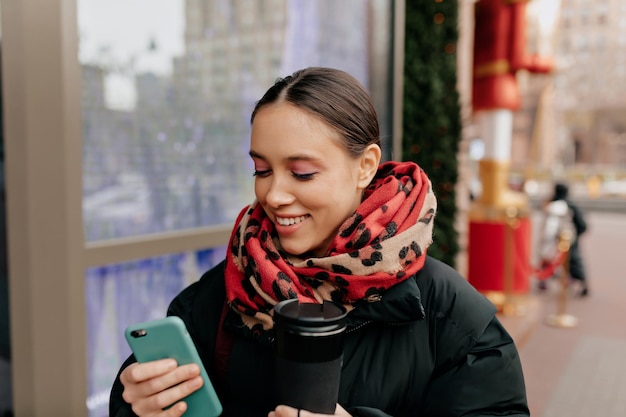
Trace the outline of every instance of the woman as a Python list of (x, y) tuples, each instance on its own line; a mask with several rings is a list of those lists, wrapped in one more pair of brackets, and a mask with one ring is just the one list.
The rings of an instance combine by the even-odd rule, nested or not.
[[(522, 371), (515, 344), (497, 320), (494, 307), (450, 267), (425, 255), (431, 240), (436, 203), (427, 175), (415, 163), (380, 162), (381, 154), (377, 116), (367, 91), (351, 76), (334, 68), (307, 68), (277, 81), (258, 102), (251, 116), (250, 155), (255, 164), (255, 201), (240, 213), (231, 237), (227, 259), (181, 293), (170, 305), (168, 314), (184, 318), (222, 402), (225, 416), (313, 416), (310, 412), (276, 404), (273, 390), (273, 337), (272, 308), (279, 300), (297, 298), (304, 302), (336, 301), (349, 309), (337, 416), (528, 416)], [(200, 386), (197, 366), (177, 366), (170, 359), (137, 365), (132, 357), (125, 362), (111, 392), (110, 416), (159, 416), (181, 416), (186, 406), (180, 400)], [(164, 412), (160, 408), (176, 403)]]

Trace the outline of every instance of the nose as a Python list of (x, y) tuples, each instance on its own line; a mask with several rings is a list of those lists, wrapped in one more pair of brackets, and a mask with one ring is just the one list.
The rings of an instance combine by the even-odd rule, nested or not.
[(266, 193), (265, 198), (266, 203), (271, 207), (276, 208), (293, 203), (295, 201), (295, 197), (290, 191), (288, 183), (288, 179), (281, 178), (274, 174), (271, 178), (271, 183)]

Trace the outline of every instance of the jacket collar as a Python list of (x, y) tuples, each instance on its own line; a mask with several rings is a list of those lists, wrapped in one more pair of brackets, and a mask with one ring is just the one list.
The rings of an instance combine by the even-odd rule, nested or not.
[[(425, 319), (425, 313), (421, 298), (421, 293), (416, 280), (420, 273), (397, 284), (385, 291), (379, 301), (371, 302), (364, 302), (358, 306), (347, 315), (346, 322), (348, 330), (365, 324), (375, 322), (393, 324), (403, 324)], [(224, 325), (230, 332), (258, 340), (262, 343), (269, 344), (273, 343), (275, 335), (273, 331), (269, 332), (264, 332), (262, 337), (259, 332), (250, 331), (241, 321), (241, 317), (229, 309), (225, 319)]]
[(356, 327), (364, 322), (405, 323), (424, 319), (425, 315), (424, 309), (421, 299), (421, 293), (414, 276), (386, 290), (379, 301), (360, 304), (348, 314), (347, 319), (348, 328)]

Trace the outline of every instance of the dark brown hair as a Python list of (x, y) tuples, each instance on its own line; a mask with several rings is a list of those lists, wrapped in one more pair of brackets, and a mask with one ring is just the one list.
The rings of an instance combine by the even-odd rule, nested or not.
[(260, 109), (267, 105), (284, 101), (317, 116), (340, 133), (345, 147), (349, 154), (355, 157), (360, 156), (368, 145), (373, 144), (380, 146), (380, 134), (377, 114), (368, 92), (358, 80), (349, 74), (341, 70), (323, 67), (309, 67), (277, 80), (256, 104), (251, 116), (251, 124)]

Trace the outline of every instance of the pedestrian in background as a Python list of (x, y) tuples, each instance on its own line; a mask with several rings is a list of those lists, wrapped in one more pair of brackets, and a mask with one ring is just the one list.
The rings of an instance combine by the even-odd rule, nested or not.
[[(567, 270), (571, 279), (577, 282), (580, 287), (578, 295), (583, 297), (589, 295), (589, 288), (585, 266), (579, 242), (580, 237), (587, 231), (587, 223), (583, 212), (569, 197), (569, 185), (558, 181), (554, 186), (553, 194), (549, 200), (543, 208), (544, 219), (543, 224), (541, 247), (541, 256), (543, 265), (549, 265), (558, 254), (558, 242), (563, 231), (567, 232), (570, 237), (569, 253), (567, 255)], [(539, 288), (544, 291), (547, 287), (543, 279), (539, 284)]]

